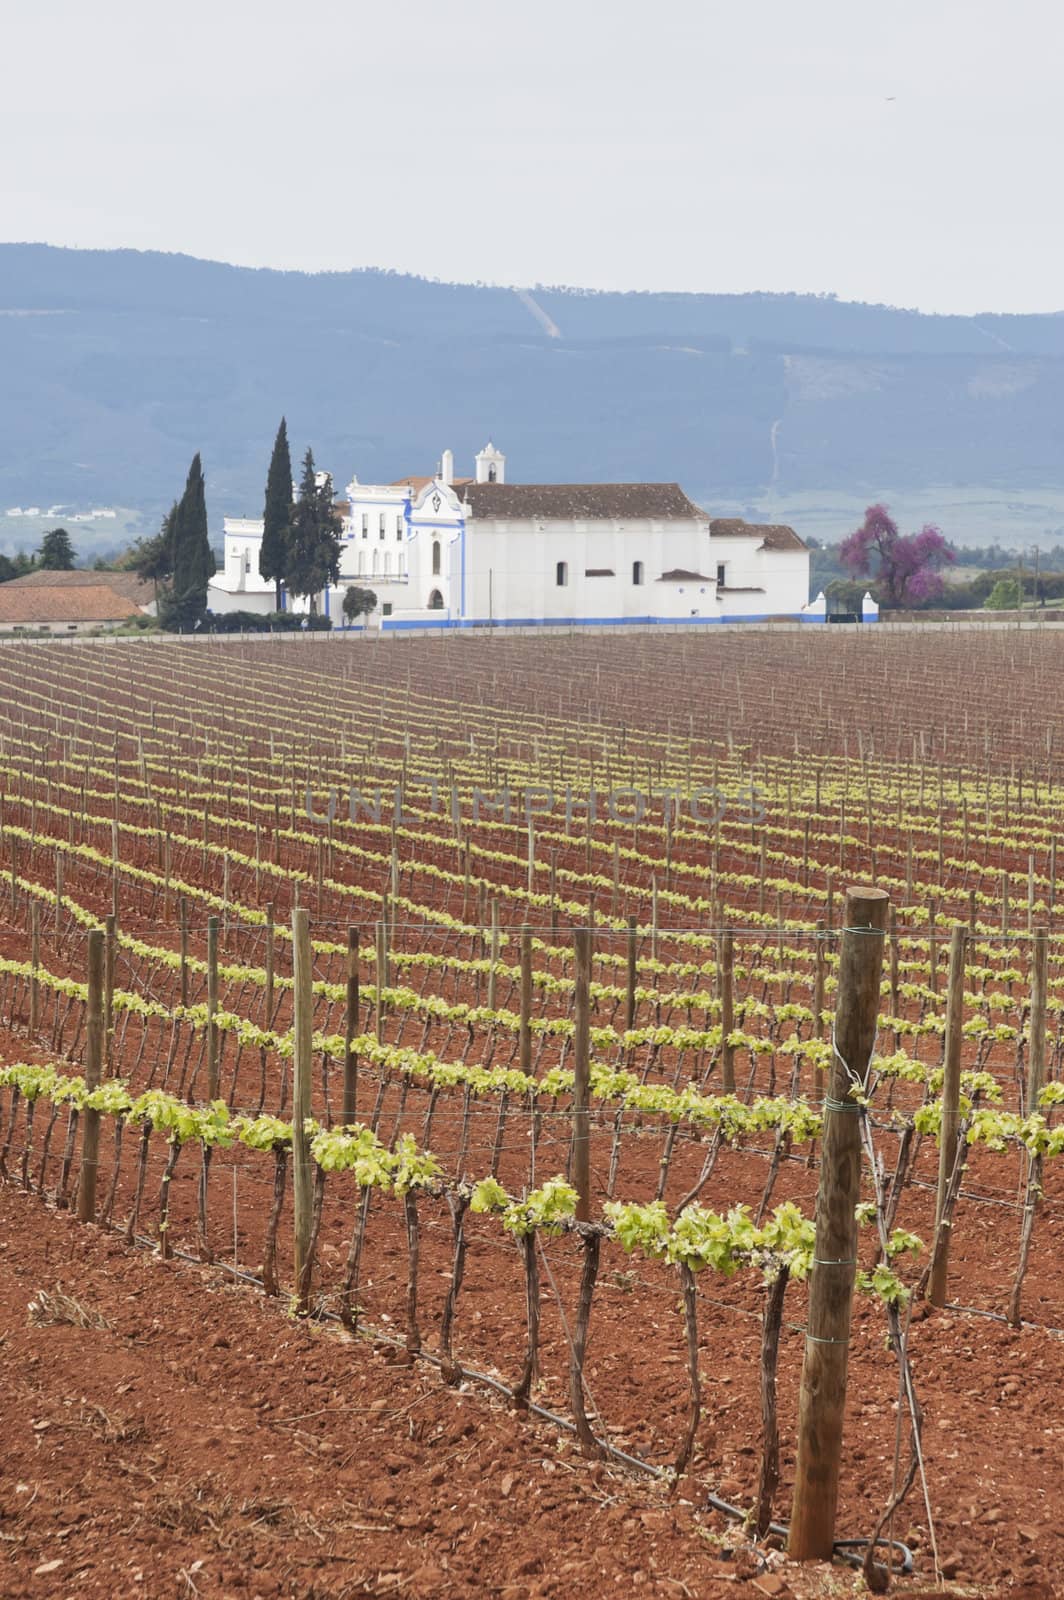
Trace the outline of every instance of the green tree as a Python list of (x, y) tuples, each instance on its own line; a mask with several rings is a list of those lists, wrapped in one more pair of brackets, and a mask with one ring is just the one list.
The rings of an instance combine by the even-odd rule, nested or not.
[(18, 570), (14, 561), (4, 554), (0, 553), (0, 583), (8, 582), (18, 576)]
[(116, 562), (117, 570), (132, 571), (144, 581), (154, 583), (157, 603), (159, 598), (159, 585), (168, 583), (173, 571), (173, 539), (179, 505), (175, 501), (170, 511), (163, 518), (159, 533), (151, 538), (139, 538)]
[(285, 420), (282, 416), (271, 457), (266, 484), (262, 539), (259, 558), (259, 573), (265, 579), (274, 581), (276, 609), (282, 609), (281, 584), (287, 578), (288, 550), (293, 514), (291, 461)]
[(47, 570), (73, 570), (76, 558), (67, 531), (62, 528), (56, 528), (45, 535), (38, 556), (38, 563), (41, 568)]
[(371, 590), (357, 586), (349, 586), (346, 591), (343, 602), (343, 613), (348, 622), (353, 622), (363, 615), (369, 615), (377, 606), (377, 595)]
[(984, 609), (995, 610), (1017, 609), (1020, 604), (1020, 584), (1018, 578), (999, 578), (993, 586), (984, 603)]
[(198, 451), (191, 464), (183, 496), (168, 519), (171, 575), (169, 587), (160, 604), (160, 617), (167, 628), (181, 630), (193, 628), (203, 619), (207, 606), (207, 585), (216, 568), (209, 538), (205, 500), (205, 487), (200, 455)]
[(333, 491), (331, 476), (323, 473), (318, 482), (312, 451), (308, 448), (305, 456), (298, 500), (294, 509), (288, 548), (287, 587), (294, 596), (309, 597), (311, 615), (316, 615), (318, 596), (327, 584), (338, 582), (342, 526), (342, 520), (333, 503)]

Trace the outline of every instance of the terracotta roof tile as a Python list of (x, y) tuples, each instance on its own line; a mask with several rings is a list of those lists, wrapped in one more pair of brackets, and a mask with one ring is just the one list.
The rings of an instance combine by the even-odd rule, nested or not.
[(116, 572), (79, 569), (64, 571), (38, 569), (10, 581), (1, 587), (8, 589), (53, 588), (66, 590), (82, 587), (105, 587), (143, 606), (151, 603), (155, 600), (154, 585), (139, 578), (134, 572)]
[(503, 520), (514, 519), (571, 520), (704, 520), (705, 513), (691, 502), (677, 483), (553, 484), (521, 484), (475, 483), (467, 486), (462, 497), (476, 518)]
[(24, 587), (14, 582), (0, 584), (0, 625), (16, 625), (31, 626), (44, 623), (119, 622), (142, 614), (135, 602), (116, 593), (114, 589), (101, 584), (60, 586), (42, 585)]
[(737, 537), (760, 538), (762, 547), (772, 550), (803, 550), (807, 548), (794, 529), (786, 525), (769, 525), (751, 524), (740, 518), (718, 519), (710, 521), (710, 537)]

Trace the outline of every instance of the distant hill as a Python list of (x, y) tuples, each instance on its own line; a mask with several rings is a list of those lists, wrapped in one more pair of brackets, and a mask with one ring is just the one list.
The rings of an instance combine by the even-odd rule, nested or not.
[[(679, 479), (694, 497), (722, 512), (807, 511), (802, 532), (818, 533), (817, 508), (831, 506), (840, 528), (869, 497), (932, 516), (937, 502), (978, 507), (978, 528), (945, 527), (957, 539), (1064, 537), (1064, 316), (935, 316), (798, 295), (627, 294), (449, 285), (374, 270), (312, 275), (243, 269), (179, 256), (0, 244), (0, 505), (130, 506), (153, 519), (179, 490), (192, 452), (203, 450), (213, 524), (226, 512), (259, 511), (273, 431), (285, 411), (295, 454), (309, 442), (341, 488), (353, 472), (368, 482), (431, 469), (449, 445), (462, 472), (489, 435), (506, 453), (514, 480)], [(0, 543), (10, 542), (15, 522), (0, 520)]]

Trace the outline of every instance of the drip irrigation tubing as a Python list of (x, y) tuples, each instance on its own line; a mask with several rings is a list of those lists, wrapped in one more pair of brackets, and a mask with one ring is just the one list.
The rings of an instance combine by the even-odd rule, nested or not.
[[(634, 1471), (640, 1472), (660, 1482), (670, 1477), (670, 1471), (629, 1453), (595, 1434), (594, 1445), (612, 1460)], [(514, 1390), (499, 1378), (455, 1361), (452, 1366), (462, 1379), (489, 1389), (511, 1402), (514, 1398)], [(855, 1568), (863, 1567), (864, 1557), (857, 1552), (868, 1549), (868, 1538), (847, 1538), (833, 1541), (833, 1557)], [(880, 1538), (874, 1543), (899, 1554), (900, 1562), (891, 1559), (890, 1572), (909, 1577), (915, 1568), (912, 1551), (901, 1541)], [(529, 1413), (569, 1434), (576, 1435), (577, 1429), (573, 1421), (529, 1399), (525, 1406)], [(709, 1491), (705, 1502), (708, 1507), (737, 1522), (746, 1523), (749, 1513)], [(262, 1278), (231, 1263), (219, 1260), (209, 1264), (242, 1282), (262, 1289)], [(373, 1340), (401, 1349), (407, 1348), (402, 1338), (364, 1321), (361, 1326)], [(445, 1362), (430, 1351), (420, 1349), (414, 1357), (442, 1371)], [(171, 1249), (174, 1257), (198, 1266), (208, 1265), (191, 1253), (175, 1246)], [(321, 1308), (313, 1314), (312, 1319), (340, 1324), (342, 1320), (337, 1312)], [(789, 1524), (772, 1522), (767, 1531), (785, 1541), (789, 1535)], [(135, 1233), (134, 1244), (155, 1253), (158, 1241)], [(124, 1234), (123, 1226), (111, 1223), (110, 1231)]]

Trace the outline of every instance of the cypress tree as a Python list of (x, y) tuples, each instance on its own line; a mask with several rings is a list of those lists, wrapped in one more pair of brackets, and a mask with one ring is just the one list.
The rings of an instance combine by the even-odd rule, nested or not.
[(172, 555), (172, 581), (165, 611), (169, 624), (180, 628), (193, 626), (203, 618), (207, 608), (207, 585), (216, 568), (209, 538), (205, 500), (205, 487), (200, 455), (197, 451), (190, 468), (182, 498), (168, 520)]
[(263, 519), (263, 533), (259, 558), (259, 573), (265, 579), (275, 581), (276, 609), (281, 610), (281, 583), (287, 577), (288, 547), (293, 513), (291, 461), (285, 421), (282, 417), (275, 441), (268, 471)]
[(328, 583), (338, 583), (341, 546), (342, 520), (334, 505), (332, 479), (327, 473), (318, 484), (312, 451), (308, 448), (305, 456), (298, 500), (294, 509), (291, 533), (288, 543), (288, 588), (293, 595), (310, 597), (312, 615), (317, 613), (317, 596)]

